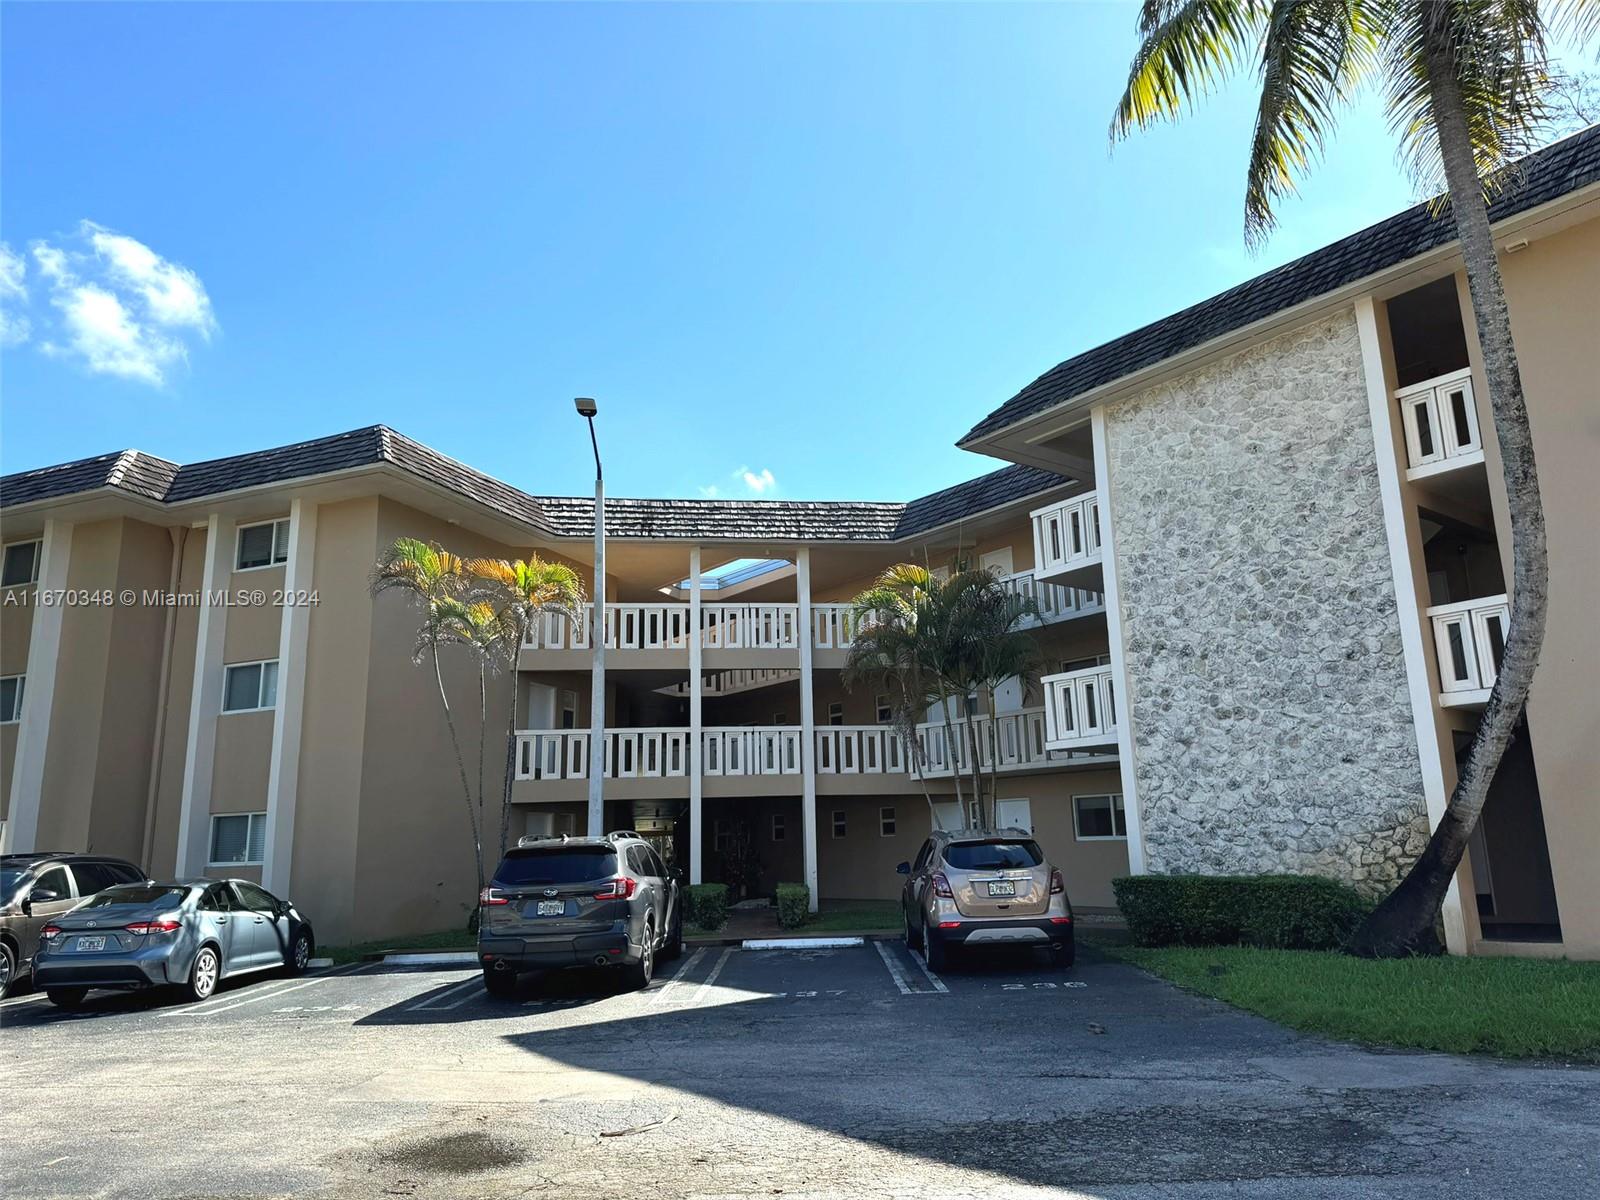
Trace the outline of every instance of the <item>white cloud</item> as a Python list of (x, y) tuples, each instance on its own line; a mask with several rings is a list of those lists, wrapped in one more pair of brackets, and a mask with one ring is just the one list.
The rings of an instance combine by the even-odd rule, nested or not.
[(30, 246), (39, 274), (49, 284), (50, 302), (58, 314), (59, 338), (41, 342), (40, 350), (55, 356), (76, 357), (88, 370), (162, 386), (171, 368), (188, 360), (188, 335), (207, 340), (218, 327), (204, 285), (193, 270), (161, 257), (142, 242), (84, 220), (72, 245), (60, 246), (38, 241)]
[(758, 473), (747, 468), (741, 468), (738, 474), (747, 488), (756, 495), (761, 495), (776, 487), (775, 478), (770, 470), (763, 468)]
[(0, 241), (0, 346), (15, 346), (27, 341), (31, 331), (31, 322), (22, 310), (27, 305), (26, 263), (23, 257), (15, 253), (7, 243)]
[(702, 498), (711, 499), (719, 498), (721, 494), (721, 490), (719, 486), (715, 484), (700, 486), (699, 491)]
[(729, 484), (714, 484), (703, 485), (698, 488), (700, 496), (707, 499), (761, 497), (776, 490), (777, 482), (770, 469), (753, 470), (747, 466), (740, 466), (729, 474)]

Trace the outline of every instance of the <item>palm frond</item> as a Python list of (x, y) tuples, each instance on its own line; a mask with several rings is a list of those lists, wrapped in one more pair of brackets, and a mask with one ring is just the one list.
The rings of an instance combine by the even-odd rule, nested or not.
[(1158, 121), (1174, 117), (1219, 86), (1239, 67), (1250, 47), (1257, 41), (1268, 10), (1266, 0), (1146, 0), (1138, 22), (1143, 41), (1133, 60), (1125, 90), (1113, 117), (1109, 134), (1114, 141)]

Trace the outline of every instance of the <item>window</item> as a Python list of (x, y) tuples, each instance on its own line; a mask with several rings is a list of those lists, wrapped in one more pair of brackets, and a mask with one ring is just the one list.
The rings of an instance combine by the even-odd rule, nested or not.
[(561, 729), (568, 730), (576, 728), (576, 722), (578, 706), (578, 699), (576, 691), (564, 690), (560, 693), (561, 711)]
[(14, 723), (20, 720), (24, 691), (25, 675), (17, 675), (0, 679), (0, 724)]
[(235, 882), (232, 886), (234, 891), (246, 909), (257, 912), (272, 913), (277, 912), (278, 902), (272, 895), (256, 885), (244, 882)]
[(215, 912), (225, 912), (234, 911), (236, 906), (230, 890), (226, 884), (217, 884), (207, 888), (198, 905), (201, 910)]
[(1039, 866), (1044, 860), (1042, 852), (1034, 841), (993, 840), (953, 843), (944, 850), (943, 857), (945, 862), (955, 869), (968, 871), (1014, 869), (1027, 869)]
[(75, 862), (73, 866), (73, 872), (77, 883), (80, 896), (87, 896), (100, 892), (109, 887), (125, 882), (124, 873), (113, 871), (110, 864), (91, 862)]
[(879, 809), (880, 817), (880, 835), (886, 837), (894, 836), (896, 832), (896, 822), (895, 809), (891, 807), (883, 807)]
[(53, 892), (57, 900), (70, 900), (73, 896), (72, 886), (67, 871), (64, 867), (57, 865), (49, 868), (38, 875), (31, 886), (30, 895), (33, 900), (41, 902), (48, 902), (41, 897), (42, 892)]
[(880, 694), (875, 697), (875, 716), (878, 724), (891, 724), (893, 719), (893, 708), (889, 694)]
[(103, 908), (116, 905), (147, 906), (159, 904), (178, 905), (184, 901), (189, 889), (185, 886), (138, 883), (127, 885), (121, 885), (99, 892), (80, 907), (78, 911)]
[(260, 865), (263, 861), (266, 813), (215, 814), (212, 819), (210, 866), (235, 865)]
[(493, 881), (496, 885), (527, 886), (580, 883), (616, 876), (618, 864), (616, 854), (610, 850), (573, 847), (546, 847), (510, 850), (496, 870)]
[(249, 570), (281, 564), (287, 561), (290, 525), (288, 518), (240, 527), (238, 531), (236, 562), (236, 570)]
[(226, 667), (223, 712), (251, 711), (275, 708), (278, 662), (274, 661), (230, 665)]
[(7, 545), (4, 549), (3, 568), (0, 568), (0, 586), (10, 587), (34, 583), (38, 579), (41, 545), (38, 540)]
[(912, 873), (920, 873), (927, 864), (933, 853), (934, 844), (931, 839), (923, 843), (912, 867)]
[(827, 721), (830, 726), (842, 726), (844, 722), (844, 707), (842, 702), (831, 702), (828, 707)]
[(772, 725), (776, 727), (781, 727), (785, 725), (787, 720), (786, 713), (781, 711), (773, 714)]
[(652, 873), (642, 846), (629, 846), (626, 855), (629, 868), (634, 875), (641, 877), (649, 877)]
[(771, 820), (771, 836), (773, 841), (778, 842), (784, 841), (786, 836), (786, 822), (783, 814), (773, 814)]
[(831, 831), (832, 837), (837, 839), (845, 837), (847, 831), (846, 812), (842, 810), (834, 810), (831, 815)]
[(661, 857), (653, 847), (647, 847), (645, 851), (646, 859), (650, 869), (649, 873), (655, 878), (665, 879), (669, 878), (669, 871)]
[(728, 852), (732, 845), (732, 833), (728, 821), (721, 819), (716, 819), (713, 823), (713, 850), (719, 854)]
[(1073, 801), (1076, 836), (1078, 840), (1103, 840), (1126, 839), (1127, 835), (1123, 796), (1119, 794), (1074, 796)]

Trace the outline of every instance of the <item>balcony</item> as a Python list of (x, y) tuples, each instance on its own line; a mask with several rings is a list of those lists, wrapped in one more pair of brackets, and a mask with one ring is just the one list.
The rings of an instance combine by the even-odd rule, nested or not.
[(929, 778), (948, 777), (955, 770), (965, 773), (971, 771), (973, 736), (977, 741), (980, 771), (1012, 771), (1048, 765), (1050, 760), (1045, 742), (1045, 710), (1040, 707), (999, 714), (993, 719), (984, 714), (970, 719), (973, 734), (968, 734), (969, 719), (952, 722), (957, 748), (953, 755), (949, 752), (948, 731), (942, 721), (924, 723), (918, 726), (918, 739), (926, 759), (925, 772)]
[(1027, 570), (1000, 578), (1001, 585), (1007, 590), (1032, 600), (1039, 612), (1025, 623), (1025, 627), (1032, 628), (1104, 612), (1104, 596), (1100, 592), (1038, 581), (1035, 571)]
[(1052, 750), (1069, 750), (1117, 744), (1117, 716), (1111, 666), (1105, 665), (1042, 677), (1041, 683), (1045, 692), (1045, 746)]
[(1407, 479), (1414, 480), (1485, 462), (1478, 421), (1470, 369), (1464, 369), (1397, 390), (1394, 395), (1400, 409), (1408, 459)]
[(1440, 704), (1445, 707), (1480, 707), (1485, 703), (1496, 680), (1503, 657), (1509, 618), (1508, 595), (1502, 595), (1431, 607), (1425, 611), (1432, 623), (1440, 675)]
[(1102, 559), (1099, 493), (1092, 491), (1035, 510), (1031, 513), (1034, 547), (1034, 577), (1039, 583), (1074, 584), (1093, 588), (1100, 584)]

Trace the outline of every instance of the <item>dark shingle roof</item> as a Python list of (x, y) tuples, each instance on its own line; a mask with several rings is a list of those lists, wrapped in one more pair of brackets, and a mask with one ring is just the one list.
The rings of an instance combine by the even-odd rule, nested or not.
[[(1436, 217), (1425, 202), (1172, 315), (1060, 363), (980, 421), (957, 444), (964, 445), (1090, 391), (1241, 328), (1434, 249), (1455, 239), (1453, 217)], [(1490, 206), (1490, 219), (1497, 222), (1600, 180), (1600, 126), (1594, 126), (1521, 159)]]
[[(180, 466), (130, 450), (0, 478), (0, 506), (9, 506), (113, 487), (165, 503), (178, 503), (252, 487), (310, 479), (343, 470), (385, 464), (514, 519), (551, 538), (588, 538), (593, 532), (593, 500), (588, 498), (533, 496), (383, 426), (371, 427), (282, 447)], [(751, 501), (607, 498), (607, 533), (615, 538), (786, 541), (888, 542), (913, 536), (1071, 481), (1035, 468), (1010, 466), (908, 503), (755, 500)]]

